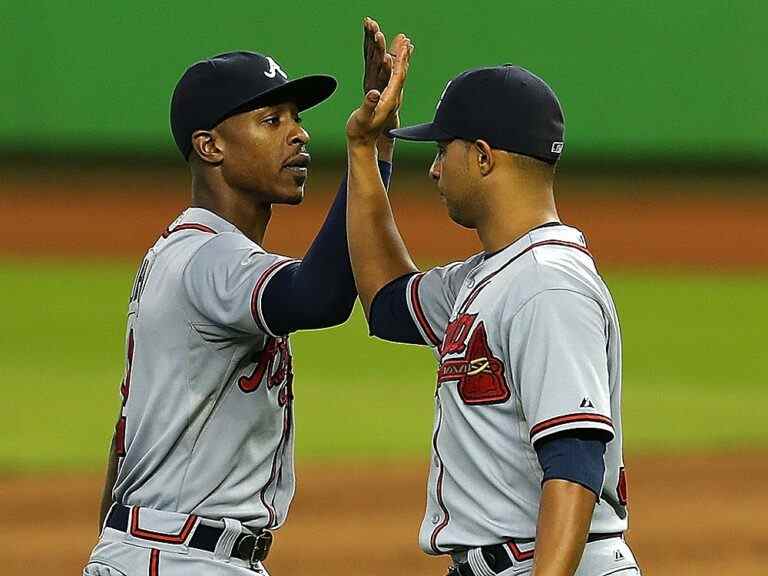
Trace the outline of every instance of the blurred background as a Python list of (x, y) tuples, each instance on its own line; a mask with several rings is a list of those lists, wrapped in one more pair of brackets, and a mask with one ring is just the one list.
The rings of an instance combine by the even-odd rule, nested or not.
[[(190, 182), (167, 127), (170, 93), (185, 67), (199, 59), (238, 48), (271, 54), (290, 76), (330, 72), (341, 81), (332, 101), (304, 114), (314, 165), (304, 205), (276, 210), (264, 244), (273, 251), (301, 257), (318, 228), (345, 168), (343, 126), (361, 96), (363, 16), (377, 17), (388, 37), (405, 30), (417, 45), (401, 116), (404, 124), (430, 120), (446, 81), (468, 67), (509, 63), (522, 65), (546, 79), (559, 95), (566, 114), (566, 142), (557, 189), (562, 220), (583, 229), (618, 305), (624, 336), (624, 418), (630, 497), (630, 540), (647, 575), (764, 575), (768, 552), (765, 476), (768, 471), (768, 366), (764, 345), (768, 313), (768, 250), (764, 247), (768, 209), (768, 81), (764, 69), (766, 4), (757, 1), (587, 2), (305, 2), (266, 6), (243, 1), (162, 3), (138, 0), (129, 4), (87, 1), (3, 3), (0, 41), (6, 70), (0, 98), (0, 290), (4, 304), (0, 344), (0, 548), (4, 574), (78, 573), (97, 537), (97, 506), (107, 450), (119, 405), (126, 305), (136, 264), (166, 226), (186, 205)], [(343, 328), (295, 335), (298, 493), (288, 523), (280, 531), (268, 566), (278, 576), (307, 572), (443, 574), (446, 562), (421, 555), (415, 539), (423, 508), (436, 366), (428, 350), (370, 340), (359, 310)], [(434, 148), (399, 143), (390, 195), (401, 229), (416, 260), (424, 267), (464, 258), (480, 248), (473, 234), (449, 221), (426, 173)]]

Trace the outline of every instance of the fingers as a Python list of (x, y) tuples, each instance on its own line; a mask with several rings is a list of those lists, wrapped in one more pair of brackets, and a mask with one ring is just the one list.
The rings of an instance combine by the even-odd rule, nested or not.
[(363, 48), (363, 52), (364, 58), (366, 62), (370, 59), (373, 51), (374, 41), (375, 32), (372, 31), (372, 23), (371, 19), (366, 17), (363, 21), (364, 37)]
[(383, 32), (379, 31), (375, 34), (376, 51), (380, 54), (386, 53), (386, 41)]
[(364, 26), (366, 31), (370, 33), (371, 37), (375, 36), (377, 32), (380, 32), (380, 27), (377, 21), (367, 16), (364, 20)]
[(379, 102), (381, 97), (381, 93), (377, 90), (370, 90), (364, 97), (361, 109), (367, 117), (373, 117), (376, 111), (376, 107)]
[(395, 40), (395, 44), (397, 51), (393, 63), (392, 73), (387, 87), (381, 97), (381, 104), (382, 108), (387, 109), (391, 112), (398, 106), (410, 61), (410, 57), (413, 51), (413, 45), (410, 40), (404, 34), (399, 34)]
[(396, 55), (400, 52), (402, 48), (410, 43), (410, 39), (403, 33), (398, 33), (393, 40), (391, 48), (391, 52)]
[(382, 65), (383, 71), (388, 79), (391, 75), (394, 62), (394, 57), (391, 53), (386, 53), (384, 57), (384, 61)]
[(386, 38), (376, 21), (366, 16), (363, 21), (364, 34), (363, 51), (364, 59), (367, 73), (373, 73), (380, 74), (386, 54)]

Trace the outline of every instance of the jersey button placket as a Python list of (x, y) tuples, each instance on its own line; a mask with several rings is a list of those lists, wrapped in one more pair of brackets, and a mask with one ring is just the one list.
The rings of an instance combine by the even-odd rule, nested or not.
[(436, 513), (432, 515), (431, 520), (432, 524), (435, 525), (440, 521), (440, 515)]

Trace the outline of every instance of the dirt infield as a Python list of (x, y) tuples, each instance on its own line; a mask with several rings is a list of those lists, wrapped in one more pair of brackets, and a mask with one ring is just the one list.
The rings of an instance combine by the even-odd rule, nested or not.
[[(712, 178), (690, 179), (633, 175), (607, 178), (563, 177), (557, 185), (561, 218), (583, 229), (600, 266), (692, 267), (724, 270), (768, 267), (768, 255), (763, 238), (768, 210), (765, 181)], [(18, 173), (0, 169), (0, 254), (23, 258), (45, 256), (65, 256), (138, 259), (188, 201), (188, 179), (184, 171), (170, 170), (137, 173), (134, 169), (84, 172), (59, 169), (54, 172)], [(395, 173), (391, 193), (400, 228), (416, 260), (445, 261), (461, 258), (480, 249), (474, 233), (451, 224), (432, 184), (420, 173)], [(300, 207), (277, 207), (265, 240), (267, 249), (300, 257), (313, 238), (338, 184), (338, 175), (322, 173), (311, 176), (305, 201)]]
[[(641, 457), (629, 458), (631, 510), (631, 527), (628, 538), (647, 576), (764, 576), (768, 562), (768, 503), (763, 480), (768, 474), (768, 453), (755, 453), (729, 456), (667, 458)], [(287, 525), (279, 530), (268, 566), (275, 576), (309, 574), (343, 576), (407, 574), (443, 576), (447, 560), (425, 556), (417, 549), (416, 535), (424, 504), (425, 462), (389, 462), (385, 465), (307, 465), (299, 467), (299, 489)], [(0, 478), (0, 509), (4, 510), (0, 530), (0, 555), (5, 576), (56, 574), (78, 574), (96, 538), (97, 502), (101, 479), (97, 476), (68, 476)]]

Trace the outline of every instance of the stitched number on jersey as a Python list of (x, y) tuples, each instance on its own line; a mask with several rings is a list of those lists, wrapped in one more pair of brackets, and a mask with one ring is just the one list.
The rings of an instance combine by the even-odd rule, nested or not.
[(122, 399), (121, 416), (118, 421), (115, 432), (116, 453), (118, 457), (122, 457), (126, 455), (125, 438), (126, 417), (122, 413), (127, 402), (130, 390), (131, 376), (135, 344), (134, 339), (134, 332), (131, 327), (128, 336), (127, 353), (125, 375), (120, 388)]
[(448, 354), (457, 354), (463, 352), (466, 347), (466, 339), (476, 318), (477, 314), (460, 314), (457, 318), (448, 324), (443, 342), (440, 349), (441, 358)]
[(624, 466), (619, 469), (619, 476), (617, 488), (617, 494), (619, 499), (619, 503), (623, 506), (626, 506), (628, 502), (628, 495), (626, 475)]
[(286, 385), (280, 391), (278, 398), (279, 404), (283, 407), (292, 397), (292, 360), (287, 338), (269, 338), (265, 347), (260, 353), (256, 362), (256, 366), (250, 376), (240, 376), (238, 383), (241, 390), (247, 393), (256, 391), (266, 375), (267, 388), (271, 389), (281, 384), (285, 381)]
[[(446, 338), (442, 347), (443, 357), (438, 374), (438, 386), (445, 382), (456, 381), (459, 394), (464, 403), (472, 405), (502, 403), (509, 399), (510, 391), (504, 377), (504, 365), (498, 358), (494, 357), (489, 347), (485, 328), (482, 320), (466, 342), (476, 315), (460, 314), (446, 329)], [(444, 356), (452, 352), (457, 353), (466, 351), (463, 357), (447, 359)]]

